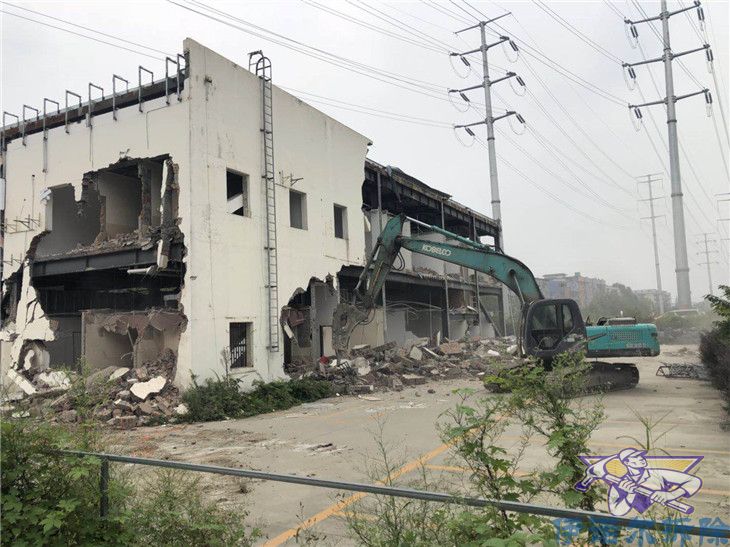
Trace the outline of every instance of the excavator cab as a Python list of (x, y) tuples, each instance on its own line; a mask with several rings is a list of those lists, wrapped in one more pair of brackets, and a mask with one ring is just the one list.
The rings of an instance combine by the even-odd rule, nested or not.
[(548, 365), (555, 355), (571, 350), (578, 345), (582, 345), (586, 339), (586, 328), (580, 310), (576, 302), (570, 299), (549, 299), (536, 301), (526, 305), (523, 314), (522, 344), (524, 354), (536, 357)]

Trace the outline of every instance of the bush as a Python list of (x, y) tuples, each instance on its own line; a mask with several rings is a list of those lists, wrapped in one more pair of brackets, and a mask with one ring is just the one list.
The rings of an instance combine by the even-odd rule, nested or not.
[[(130, 537), (125, 531), (123, 514), (117, 511), (105, 519), (99, 518), (99, 460), (94, 458), (63, 457), (50, 454), (52, 450), (63, 448), (94, 448), (86, 442), (74, 437), (60, 428), (26, 421), (6, 421), (2, 423), (1, 455), (0, 460), (2, 492), (2, 545), (77, 545), (124, 544)], [(123, 487), (113, 480), (110, 486), (110, 502), (113, 507), (123, 508)]]
[(151, 545), (158, 546), (169, 545), (212, 546), (251, 545), (253, 541), (259, 537), (260, 533), (256, 528), (249, 533), (244, 523), (247, 513), (240, 511), (233, 512), (219, 510), (215, 504), (204, 501), (201, 494), (200, 477), (175, 470), (161, 469), (156, 472), (154, 478), (146, 484), (147, 494), (143, 494), (137, 501), (134, 514), (130, 516), (130, 525), (136, 532), (135, 543), (139, 545)]
[(55, 455), (52, 451), (62, 449), (104, 450), (84, 429), (65, 430), (60, 426), (34, 423), (26, 420), (11, 420), (2, 423), (1, 453), (0, 462), (2, 491), (0, 525), (2, 531), (1, 544), (10, 546), (81, 545), (206, 545), (210, 546), (249, 545), (260, 535), (257, 529), (249, 532), (244, 522), (247, 513), (220, 510), (202, 499), (197, 480), (182, 473), (160, 472), (155, 481), (143, 481), (144, 491), (135, 492), (131, 485), (116, 473), (121, 467), (112, 463), (109, 487), (109, 514), (102, 519), (99, 512), (100, 492), (99, 484), (100, 462), (97, 458)]
[(247, 393), (240, 391), (240, 380), (227, 376), (226, 378), (207, 379), (202, 385), (193, 378), (193, 387), (183, 393), (182, 399), (188, 408), (188, 413), (182, 418), (188, 421), (212, 421), (230, 418), (241, 418), (278, 410), (283, 410), (305, 402), (310, 402), (333, 395), (333, 388), (329, 382), (305, 378), (288, 382), (278, 381), (269, 383), (255, 382), (253, 391)]
[(730, 342), (723, 336), (719, 330), (712, 330), (714, 331), (702, 335), (700, 345), (700, 353), (702, 362), (705, 364), (713, 384), (721, 393), (726, 402), (726, 408), (730, 413)]

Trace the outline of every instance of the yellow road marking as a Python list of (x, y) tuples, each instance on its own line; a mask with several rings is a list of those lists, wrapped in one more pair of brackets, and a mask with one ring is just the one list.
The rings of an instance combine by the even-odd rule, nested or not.
[[(284, 532), (264, 543), (264, 547), (277, 547), (295, 536), (301, 530), (309, 528), (320, 522), (325, 520), (335, 514), (342, 512), (343, 509), (367, 495), (366, 493), (358, 492), (326, 508), (308, 519), (299, 525)], [(406, 464), (389, 476), (390, 480), (397, 478), (418, 468), (449, 449), (452, 443), (445, 443), (418, 458)], [(382, 480), (377, 483), (384, 484)]]

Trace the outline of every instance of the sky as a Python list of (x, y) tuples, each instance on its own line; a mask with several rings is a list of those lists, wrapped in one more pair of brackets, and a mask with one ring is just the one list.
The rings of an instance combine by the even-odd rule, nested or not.
[[(160, 77), (164, 71), (164, 54), (182, 53), (182, 41), (188, 36), (246, 67), (248, 52), (261, 49), (273, 62), (273, 82), (373, 140), (368, 157), (383, 164), (396, 166), (479, 212), (492, 216), (485, 126), (474, 127), (477, 140), (452, 126), (485, 119), (483, 90), (468, 91), (469, 104), (446, 91), (482, 83), (481, 61), (473, 54), (469, 68), (448, 53), (472, 50), (480, 46), (478, 28), (454, 34), (482, 19), (508, 14), (488, 26), (488, 44), (508, 35), (520, 50), (516, 53), (505, 43), (488, 49), (490, 77), (494, 80), (514, 71), (524, 82), (524, 88), (513, 78), (492, 85), (494, 117), (513, 109), (525, 119), (524, 126), (513, 116), (495, 122), (505, 251), (527, 263), (536, 275), (577, 272), (639, 289), (656, 288), (649, 216), (647, 184), (637, 184), (637, 177), (658, 173), (654, 189), (660, 257), (663, 288), (676, 295), (665, 106), (642, 107), (642, 122), (636, 128), (627, 105), (653, 101), (665, 97), (663, 64), (636, 67), (635, 84), (620, 65), (661, 56), (660, 27), (654, 23), (637, 24), (638, 43), (630, 43), (622, 18), (635, 20), (660, 13), (659, 2), (596, 2), (431, 0), (382, 2), (377, 0), (230, 2), (183, 0), (1, 2), (0, 101), (2, 110), (20, 114), (23, 103), (41, 108), (44, 96), (62, 102), (66, 88), (84, 94), (89, 81), (110, 89), (113, 73), (135, 82), (140, 63)], [(702, 234), (708, 233), (713, 284), (730, 283), (730, 221), (717, 221), (730, 216), (730, 186), (728, 175), (729, 145), (720, 106), (730, 121), (729, 2), (703, 1), (705, 24), (700, 27), (696, 10), (670, 17), (671, 45), (675, 53), (700, 47), (707, 37), (714, 55), (714, 78), (703, 52), (688, 54), (673, 63), (676, 96), (709, 88), (714, 99), (710, 118), (702, 94), (679, 101), (677, 111), (686, 230), (693, 302), (709, 290)], [(670, 11), (690, 6), (691, 0), (668, 0)]]

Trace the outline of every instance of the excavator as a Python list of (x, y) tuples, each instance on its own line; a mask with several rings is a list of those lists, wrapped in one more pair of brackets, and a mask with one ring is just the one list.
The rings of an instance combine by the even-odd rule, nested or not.
[[(585, 351), (592, 359), (604, 356), (600, 350), (591, 350), (591, 337), (587, 333), (586, 326), (577, 303), (571, 299), (545, 299), (531, 271), (524, 263), (497, 250), (493, 247), (460, 236), (443, 229), (400, 214), (391, 218), (384, 227), (356, 285), (351, 302), (339, 303), (333, 314), (333, 345), (338, 355), (347, 349), (351, 333), (360, 324), (366, 322), (375, 307), (377, 298), (402, 249), (466, 267), (484, 273), (501, 282), (517, 295), (521, 303), (520, 327), (517, 336), (518, 355), (533, 357), (549, 368), (555, 356), (564, 352)], [(639, 382), (639, 371), (635, 364), (627, 363), (608, 363), (595, 360), (589, 373), (586, 387), (591, 390), (607, 391), (634, 388)], [(443, 234), (447, 242), (439, 242), (402, 235), (405, 222), (421, 226), (432, 232)], [(621, 356), (642, 355), (641, 350), (628, 348)], [(612, 326), (605, 326), (596, 337), (610, 336)], [(605, 356), (616, 354), (607, 352)]]

